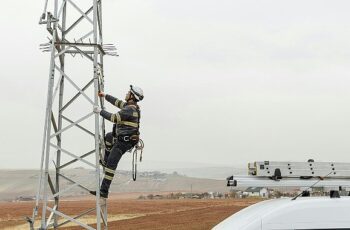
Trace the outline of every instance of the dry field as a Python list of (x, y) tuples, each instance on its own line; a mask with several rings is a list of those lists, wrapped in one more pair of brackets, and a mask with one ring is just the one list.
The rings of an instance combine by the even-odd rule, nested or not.
[[(259, 200), (253, 199), (243, 199), (237, 200), (233, 199), (221, 200), (192, 200), (188, 199), (178, 200), (143, 200), (114, 198), (108, 199), (109, 225), (109, 229), (141, 229), (145, 230), (150, 229), (210, 229), (225, 218), (245, 207), (257, 202)], [(0, 205), (0, 229), (28, 229), (29, 225), (24, 222), (24, 217), (32, 214), (33, 202), (19, 202), (15, 203), (3, 202)], [(61, 210), (66, 213), (72, 215), (76, 214), (80, 211), (92, 206), (94, 201), (87, 199), (76, 201), (77, 200), (63, 201), (61, 204)], [(94, 227), (94, 221), (92, 217), (87, 216), (82, 220)], [(63, 229), (80, 229), (82, 228), (71, 226), (67, 226)]]

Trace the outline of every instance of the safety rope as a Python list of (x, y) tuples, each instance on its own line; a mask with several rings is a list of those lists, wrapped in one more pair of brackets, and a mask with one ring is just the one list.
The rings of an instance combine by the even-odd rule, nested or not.
[(132, 175), (133, 181), (136, 181), (137, 175), (137, 161), (138, 151), (141, 151), (139, 161), (142, 162), (142, 156), (144, 145), (144, 143), (142, 139), (140, 139), (138, 143), (134, 146), (133, 154), (132, 165)]
[[(105, 138), (106, 134), (105, 127), (105, 119), (101, 118), (101, 129), (102, 135), (100, 135), (100, 153), (99, 151), (100, 161), (104, 158), (102, 154), (103, 150), (105, 150), (106, 146), (105, 145)], [(104, 88), (104, 78), (101, 67), (97, 66), (96, 70), (97, 74), (98, 86), (98, 92), (104, 91), (103, 86)], [(104, 108), (104, 98), (100, 97), (99, 96), (100, 105), (103, 110)], [(105, 173), (105, 167), (101, 167), (103, 168), (103, 172)]]

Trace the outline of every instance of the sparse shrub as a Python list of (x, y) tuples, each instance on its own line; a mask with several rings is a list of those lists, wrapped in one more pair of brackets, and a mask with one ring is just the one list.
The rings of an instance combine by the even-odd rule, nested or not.
[(145, 200), (146, 198), (146, 196), (142, 195), (141, 195), (137, 198), (140, 199)]

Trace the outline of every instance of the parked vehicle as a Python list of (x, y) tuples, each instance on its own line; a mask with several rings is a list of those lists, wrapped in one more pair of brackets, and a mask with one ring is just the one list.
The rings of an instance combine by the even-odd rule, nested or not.
[(229, 217), (214, 227), (213, 230), (296, 230), (305, 230), (309, 229), (316, 230), (326, 229), (331, 230), (350, 230), (350, 197), (341, 197), (337, 198), (325, 197), (298, 197), (297, 199), (285, 198), (266, 200), (250, 206), (240, 211)]

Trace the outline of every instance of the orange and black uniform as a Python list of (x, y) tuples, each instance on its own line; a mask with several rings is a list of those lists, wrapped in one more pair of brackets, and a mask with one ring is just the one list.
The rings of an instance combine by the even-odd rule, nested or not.
[(132, 148), (137, 144), (138, 140), (139, 131), (140, 115), (140, 110), (138, 105), (124, 102), (110, 95), (106, 94), (105, 98), (107, 101), (121, 109), (120, 111), (114, 114), (108, 112), (104, 110), (101, 110), (100, 115), (104, 118), (114, 123), (116, 127), (116, 131), (115, 135), (108, 133), (105, 138), (106, 140), (106, 147), (107, 149), (105, 157), (106, 164), (105, 171), (105, 175), (101, 187), (101, 193), (108, 194), (109, 188), (114, 176), (115, 171), (120, 160), (123, 154), (127, 151)]

